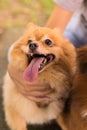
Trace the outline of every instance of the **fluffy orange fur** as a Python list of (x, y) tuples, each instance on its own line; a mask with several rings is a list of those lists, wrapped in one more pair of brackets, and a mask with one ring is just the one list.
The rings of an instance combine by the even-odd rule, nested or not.
[(64, 122), (67, 129), (68, 130), (87, 130), (87, 45), (78, 49), (77, 50), (77, 72), (76, 72), (74, 80), (73, 85), (70, 96), (69, 95), (69, 100), (67, 100), (67, 105), (66, 103), (65, 109), (61, 115), (63, 116), (60, 116), (64, 118), (62, 118), (63, 124)]
[[(24, 96), (19, 93), (18, 88), (15, 84), (11, 79), (8, 73), (8, 71), (6, 74), (3, 87), (4, 108), (6, 121), (9, 126), (12, 130), (27, 130), (26, 125), (27, 123), (34, 124), (41, 124), (46, 123), (54, 119), (58, 120), (59, 115), (61, 115), (62, 110), (63, 112), (64, 105), (69, 93), (72, 86), (72, 81), (75, 70), (75, 62), (76, 56), (75, 49), (72, 44), (68, 43), (70, 42), (64, 38), (57, 29), (52, 29), (44, 27), (39, 27), (35, 25), (30, 23), (27, 27), (24, 34), (23, 35), (19, 40), (14, 43), (9, 53), (9, 63), (17, 69), (24, 71), (30, 63), (26, 55), (31, 53), (29, 49), (29, 45), (28, 40), (33, 40), (34, 42), (38, 44), (37, 53), (46, 55), (48, 54), (52, 54), (55, 56), (54, 60), (43, 68), (41, 72), (39, 72), (38, 77), (32, 82), (30, 84), (36, 83), (37, 84), (41, 83), (46, 84), (48, 84), (51, 88), (55, 90), (49, 95), (51, 102), (45, 107), (40, 107), (34, 102), (25, 98)], [(45, 44), (44, 41), (45, 39), (49, 39), (53, 42), (51, 47)], [(44, 105), (45, 102), (40, 103)]]

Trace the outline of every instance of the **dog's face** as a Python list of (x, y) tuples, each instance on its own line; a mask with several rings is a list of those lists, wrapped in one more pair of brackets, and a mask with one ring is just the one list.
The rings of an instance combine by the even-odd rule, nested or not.
[(69, 68), (70, 68), (74, 65), (75, 59), (75, 51), (73, 46), (64, 38), (61, 35), (55, 28), (54, 30), (44, 27), (39, 27), (33, 24), (28, 24), (27, 28), (23, 36), (15, 43), (14, 44), (10, 52), (10, 63), (15, 66), (15, 67), (24, 71), (24, 75), (25, 79), (32, 82), (33, 81), (38, 77), (39, 73), (46, 72), (50, 67), (53, 68), (55, 64), (59, 64), (61, 62), (59, 61), (64, 61), (64, 65), (63, 63), (61, 67), (63, 67), (66, 63)]

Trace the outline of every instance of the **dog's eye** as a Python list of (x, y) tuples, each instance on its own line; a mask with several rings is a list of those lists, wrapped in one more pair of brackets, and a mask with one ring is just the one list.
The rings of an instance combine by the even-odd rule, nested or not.
[(53, 44), (51, 40), (50, 39), (46, 39), (44, 42), (45, 44), (51, 47), (52, 47)]
[(28, 43), (31, 43), (32, 41), (33, 40), (28, 40)]

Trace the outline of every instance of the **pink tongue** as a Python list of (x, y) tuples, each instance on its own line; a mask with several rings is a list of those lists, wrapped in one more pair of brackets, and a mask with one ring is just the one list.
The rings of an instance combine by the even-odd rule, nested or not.
[(28, 82), (33, 82), (36, 78), (38, 75), (38, 70), (40, 66), (40, 65), (42, 62), (44, 58), (34, 58), (24, 72), (24, 76), (25, 80), (30, 81)]

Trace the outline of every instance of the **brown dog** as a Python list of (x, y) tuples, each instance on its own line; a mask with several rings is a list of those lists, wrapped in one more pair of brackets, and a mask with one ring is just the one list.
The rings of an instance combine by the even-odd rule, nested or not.
[(73, 87), (73, 91), (72, 89), (70, 96), (68, 101), (67, 99), (66, 105), (64, 111), (62, 115), (63, 119), (61, 120), (64, 122), (67, 129), (68, 130), (87, 130), (87, 45), (77, 50), (77, 72), (74, 80)]
[(9, 57), (9, 63), (13, 65), (16, 69), (19, 69), (24, 72), (24, 77), (30, 84), (31, 85), (36, 84), (39, 86), (43, 84), (44, 86), (53, 90), (48, 96), (49, 97), (40, 97), (44, 100), (42, 102), (36, 103), (31, 100), (26, 99), (24, 96), (19, 93), (18, 88), (15, 84), (10, 78), (8, 73), (6, 74), (3, 89), (4, 106), (6, 121), (9, 126), (12, 130), (26, 130), (26, 125), (27, 123), (34, 124), (41, 124), (46, 123), (52, 120), (53, 119), (58, 119), (58, 117), (61, 113), (64, 107), (64, 105), (69, 93), (72, 86), (72, 80), (75, 69), (75, 62), (76, 56), (75, 49), (72, 44), (70, 44), (68, 40), (66, 40), (55, 28), (54, 30), (44, 27), (39, 27), (33, 24), (28, 24), (27, 28), (24, 34), (19, 40), (15, 42), (10, 50)]

